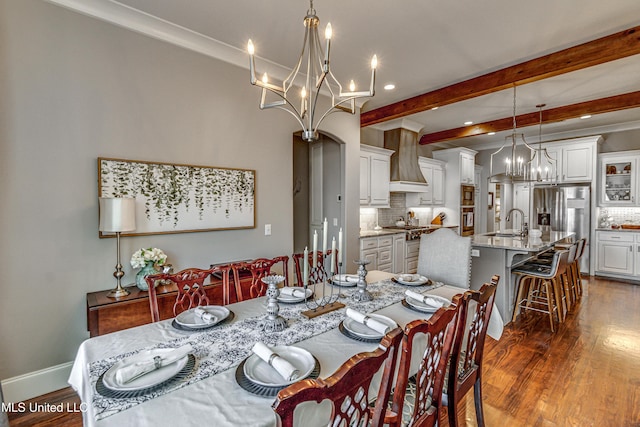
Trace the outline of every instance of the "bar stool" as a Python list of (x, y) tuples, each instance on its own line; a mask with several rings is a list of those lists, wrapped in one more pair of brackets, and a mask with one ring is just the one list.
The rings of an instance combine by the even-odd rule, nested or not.
[(564, 322), (566, 312), (565, 301), (562, 297), (562, 289), (561, 276), (566, 273), (569, 251), (555, 251), (550, 267), (530, 262), (511, 270), (519, 276), (515, 310), (512, 318), (515, 320), (519, 309), (530, 310), (545, 313), (549, 316), (551, 331), (555, 332), (554, 316), (558, 318), (558, 323)]

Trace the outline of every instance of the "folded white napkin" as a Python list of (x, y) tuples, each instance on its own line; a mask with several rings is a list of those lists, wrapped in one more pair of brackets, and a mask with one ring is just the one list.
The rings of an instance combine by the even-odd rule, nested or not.
[(432, 298), (427, 295), (423, 295), (410, 290), (406, 290), (405, 295), (413, 299), (424, 303), (425, 304), (435, 308), (441, 308), (444, 304), (443, 302), (436, 299)]
[(302, 298), (306, 296), (306, 293), (304, 289), (301, 289), (289, 287), (282, 287), (284, 288), (280, 288), (280, 294), (285, 295)]
[(334, 280), (341, 281), (339, 282), (344, 282), (357, 283), (359, 279), (358, 275), (344, 274), (334, 275)]
[(402, 274), (398, 276), (399, 280), (407, 282), (417, 281), (419, 279), (419, 275), (409, 274)]
[(253, 346), (252, 351), (271, 366), (287, 381), (293, 381), (299, 377), (300, 373), (291, 363), (281, 356), (274, 352), (267, 346), (260, 342), (258, 342)]
[(389, 331), (390, 327), (384, 323), (374, 318), (368, 316), (353, 309), (347, 308), (346, 313), (347, 317), (352, 319), (359, 323), (361, 323), (381, 334), (385, 334)]
[(194, 350), (193, 349), (190, 344), (174, 349), (175, 350), (153, 357), (150, 354), (148, 359), (124, 366), (120, 368), (116, 371), (115, 378), (116, 384), (123, 385), (139, 377), (162, 367), (167, 366), (185, 357)]
[(216, 323), (218, 320), (216, 316), (211, 313), (207, 312), (203, 307), (196, 307), (194, 310), (194, 314), (198, 317), (202, 319), (204, 321), (208, 323)]

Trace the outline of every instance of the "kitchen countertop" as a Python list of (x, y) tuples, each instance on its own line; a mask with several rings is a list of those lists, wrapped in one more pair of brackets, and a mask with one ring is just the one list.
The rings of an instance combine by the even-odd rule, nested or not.
[(640, 232), (640, 229), (635, 229), (621, 228), (617, 229), (609, 228), (596, 228), (596, 231), (603, 231), (622, 232)]
[(496, 236), (495, 233), (489, 233), (472, 236), (472, 247), (481, 247), (498, 248), (531, 252), (537, 252), (548, 249), (555, 243), (574, 234), (573, 232), (557, 232), (553, 231), (548, 234), (543, 234), (540, 238), (536, 238), (529, 236), (522, 238), (517, 236), (511, 237)]
[[(360, 231), (360, 238), (375, 237), (379, 236), (395, 234), (399, 234), (399, 233), (403, 234), (407, 231), (399, 228), (396, 229), (384, 228), (378, 231), (374, 230), (364, 230)], [(458, 228), (458, 225), (447, 225), (445, 226), (428, 224), (430, 225), (419, 226), (423, 228), (430, 230), (435, 230), (441, 228)]]

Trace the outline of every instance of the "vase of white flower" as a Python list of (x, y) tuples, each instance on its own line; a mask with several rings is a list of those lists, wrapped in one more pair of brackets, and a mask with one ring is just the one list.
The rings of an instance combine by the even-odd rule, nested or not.
[(150, 248), (146, 249), (142, 248), (137, 251), (133, 254), (130, 262), (133, 268), (141, 268), (136, 277), (136, 284), (139, 289), (144, 290), (148, 290), (148, 286), (145, 279), (147, 275), (159, 273), (155, 266), (161, 266), (165, 264), (167, 257), (163, 251), (157, 248)]

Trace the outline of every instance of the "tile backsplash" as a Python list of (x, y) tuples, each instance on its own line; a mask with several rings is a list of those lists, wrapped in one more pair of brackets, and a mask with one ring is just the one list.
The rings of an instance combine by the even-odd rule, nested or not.
[(599, 216), (603, 216), (603, 211), (607, 211), (609, 216), (612, 216), (613, 222), (620, 225), (626, 223), (640, 224), (640, 207), (600, 207), (599, 210)]
[(406, 207), (406, 193), (390, 192), (390, 208), (360, 208), (360, 230), (372, 230), (377, 224), (382, 227), (391, 226), (395, 226), (395, 223), (401, 216), (406, 222), (407, 218), (407, 211), (412, 210), (415, 214), (419, 225), (428, 225), (431, 221), (436, 213), (431, 207), (409, 208)]

